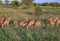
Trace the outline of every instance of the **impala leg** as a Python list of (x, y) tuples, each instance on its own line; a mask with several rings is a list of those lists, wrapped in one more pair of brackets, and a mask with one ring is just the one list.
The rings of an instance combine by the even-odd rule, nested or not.
[(27, 26), (27, 31), (29, 27), (30, 26)]
[(2, 26), (3, 28), (3, 23)]

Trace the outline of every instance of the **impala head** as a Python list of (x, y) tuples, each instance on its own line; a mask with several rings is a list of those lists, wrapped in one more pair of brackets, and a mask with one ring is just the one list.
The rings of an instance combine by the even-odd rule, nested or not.
[(58, 17), (55, 17), (55, 21), (57, 21)]

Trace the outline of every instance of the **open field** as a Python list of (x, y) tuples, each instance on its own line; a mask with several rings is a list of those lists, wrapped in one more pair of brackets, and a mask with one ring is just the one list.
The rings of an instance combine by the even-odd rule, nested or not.
[[(60, 26), (58, 26), (58, 29), (55, 24), (55, 29), (51, 30), (51, 26), (48, 24), (44, 24), (44, 20), (51, 17), (56, 17), (56, 16), (60, 18), (60, 7), (54, 7), (56, 8), (50, 7), (40, 7), (44, 10), (43, 11), (44, 14), (37, 16), (36, 15), (36, 19), (40, 19), (42, 23), (41, 26), (38, 26), (37, 30), (34, 30), (32, 27), (32, 26), (27, 30), (26, 31), (26, 26), (21, 28), (22, 27), (15, 27), (15, 26), (10, 24), (10, 26), (8, 27), (1, 28), (0, 26), (0, 41), (60, 41)], [(25, 10), (27, 9), (20, 9), (22, 8), (17, 9), (7, 8), (0, 8), (0, 17), (5, 16), (8, 18), (9, 17), (10, 17), (12, 22), (14, 19), (18, 19), (19, 20), (24, 19), (25, 14), (26, 15), (28, 19), (28, 20), (32, 18), (32, 17), (31, 13), (30, 15), (31, 11), (30, 9)], [(27, 13), (28, 12), (30, 13)]]
[[(0, 18), (2, 16), (11, 17), (11, 19), (17, 18), (20, 19), (24, 17), (21, 17), (25, 15), (29, 18), (31, 18), (32, 17), (30, 13), (31, 13), (31, 9), (26, 9), (28, 10), (19, 8), (18, 9), (6, 8), (0, 8)], [(60, 7), (45, 7), (41, 6), (42, 10), (42, 13), (44, 14), (37, 16), (40, 18), (44, 19), (45, 18), (54, 17), (58, 16), (56, 17), (60, 17)], [(46, 15), (49, 14), (48, 16)], [(13, 18), (13, 16), (14, 16), (14, 17)]]

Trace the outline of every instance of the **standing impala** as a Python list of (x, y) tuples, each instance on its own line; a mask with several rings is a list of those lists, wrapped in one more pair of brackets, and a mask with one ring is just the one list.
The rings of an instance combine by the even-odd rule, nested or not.
[(37, 29), (38, 26), (41, 25), (41, 21), (39, 19), (35, 21), (34, 25), (34, 29)]
[(7, 18), (4, 17), (0, 18), (0, 26), (3, 24), (6, 19)]
[(28, 22), (24, 19), (20, 21), (19, 24), (21, 27), (25, 26), (27, 23)]
[(2, 25), (2, 28), (4, 26), (8, 26), (10, 21), (10, 18), (6, 18), (6, 19)]
[(27, 31), (28, 29), (28, 28), (33, 25), (34, 25), (35, 20), (33, 19), (32, 19), (28, 21), (27, 26)]
[(51, 26), (54, 27), (56, 22), (56, 19), (52, 18), (49, 18), (48, 21), (49, 21)]
[(57, 25), (57, 27), (60, 23), (60, 18), (56, 17)]

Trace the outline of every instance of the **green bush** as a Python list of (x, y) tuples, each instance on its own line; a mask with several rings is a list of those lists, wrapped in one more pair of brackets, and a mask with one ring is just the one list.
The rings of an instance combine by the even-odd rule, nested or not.
[(40, 6), (36, 6), (35, 8), (35, 12), (37, 16), (43, 14), (42, 12), (42, 8)]

